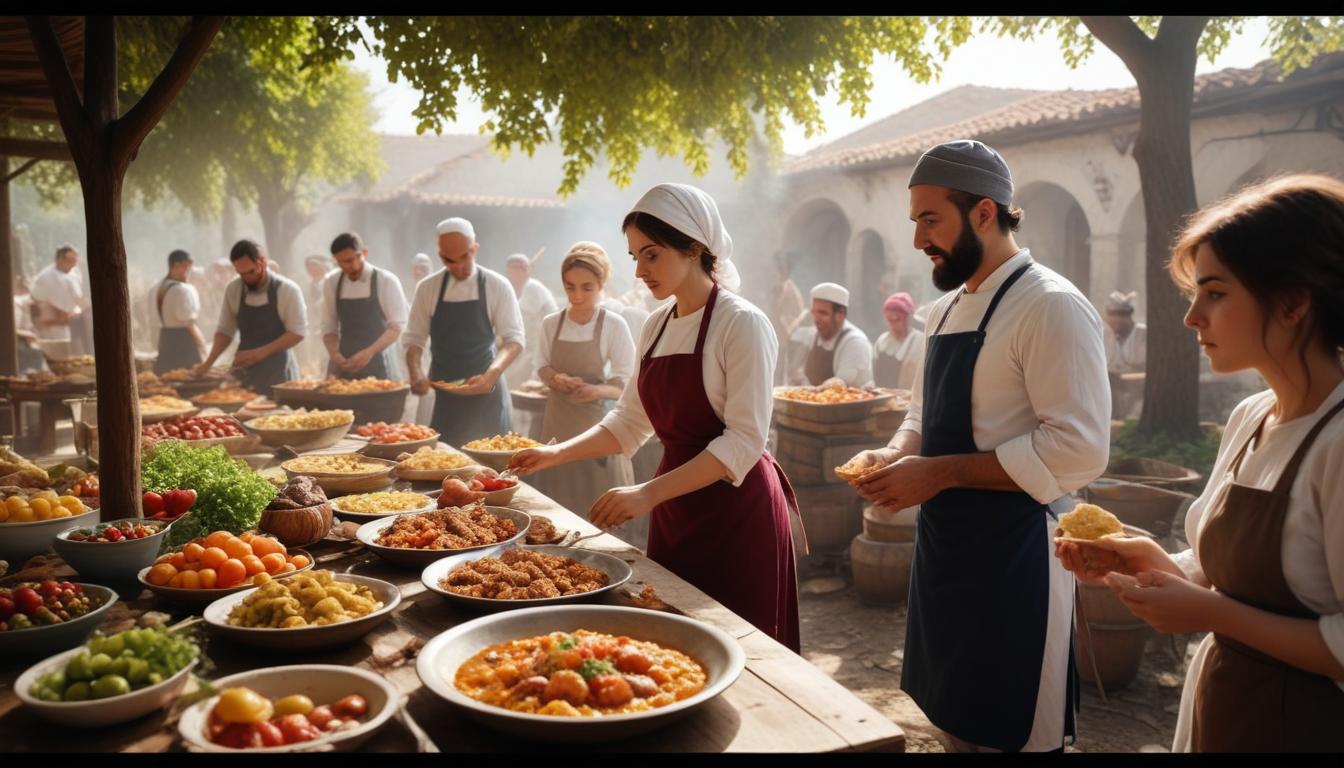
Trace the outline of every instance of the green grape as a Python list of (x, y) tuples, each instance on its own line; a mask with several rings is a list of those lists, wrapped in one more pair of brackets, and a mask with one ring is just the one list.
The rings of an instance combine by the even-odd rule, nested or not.
[(91, 694), (90, 684), (82, 681), (72, 683), (69, 687), (65, 689), (63, 696), (63, 701), (80, 701), (87, 700)]

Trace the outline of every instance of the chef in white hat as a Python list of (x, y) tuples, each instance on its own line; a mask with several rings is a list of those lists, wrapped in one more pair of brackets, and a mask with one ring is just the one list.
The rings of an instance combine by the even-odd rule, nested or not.
[(814, 330), (808, 333), (809, 352), (797, 365), (791, 375), (790, 382), (795, 385), (809, 384), (814, 386), (837, 384), (862, 387), (872, 379), (872, 345), (864, 332), (847, 320), (847, 309), (850, 299), (849, 291), (838, 283), (824, 282), (813, 287), (810, 293)]

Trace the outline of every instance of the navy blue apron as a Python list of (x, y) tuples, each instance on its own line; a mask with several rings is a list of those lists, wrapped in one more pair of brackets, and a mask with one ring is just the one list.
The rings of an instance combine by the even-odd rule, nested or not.
[[(430, 344), (433, 354), (429, 372), (431, 381), (456, 381), (484, 373), (495, 358), (495, 334), (488, 313), (484, 272), (478, 268), (478, 297), (476, 301), (443, 302), (450, 275), (448, 271), (444, 271), (440, 290), (431, 319)], [(491, 391), (482, 395), (456, 395), (441, 391), (436, 392), (431, 425), (441, 435), (440, 440), (456, 448), (475, 439), (501, 435), (509, 431), (511, 422), (511, 399), (505, 377), (502, 373)]]
[[(1045, 647), (1049, 600), (1049, 571), (1045, 517), (1050, 508), (1025, 493), (956, 488), (943, 491), (920, 506), (911, 576), (901, 685), (935, 726), (968, 743), (1008, 751), (1020, 751), (1032, 732)], [(921, 456), (931, 456), (978, 453), (973, 434), (971, 400), (974, 369), (991, 316), (1005, 293), (1030, 267), (1029, 263), (1016, 270), (997, 290), (976, 331), (939, 335), (952, 306), (929, 338), (924, 369)], [(1077, 693), (1071, 652), (1064, 732), (1072, 736)]]
[[(253, 349), (268, 344), (282, 336), (287, 330), (278, 312), (278, 281), (270, 275), (267, 290), (267, 304), (260, 306), (251, 306), (245, 303), (248, 291), (245, 283), (241, 285), (237, 322), (240, 335), (238, 351)], [(270, 397), (272, 385), (297, 379), (297, 367), (292, 348), (282, 352), (268, 356), (252, 366), (238, 369), (236, 373), (243, 387)]]
[(195, 339), (185, 327), (169, 328), (164, 325), (162, 307), (168, 292), (183, 282), (170, 278), (166, 278), (161, 283), (156, 296), (157, 311), (160, 323), (158, 342), (158, 355), (153, 368), (154, 374), (161, 374), (173, 370), (193, 367), (203, 361)]
[[(378, 295), (378, 271), (368, 264), (364, 268), (372, 270), (369, 297), (354, 299), (342, 299), (341, 294), (345, 275), (343, 271), (339, 275), (335, 293), (336, 309), (339, 322), (339, 351), (343, 357), (350, 357), (375, 343), (387, 329), (385, 314)], [(387, 379), (391, 363), (392, 344), (371, 358), (369, 364), (355, 372), (346, 372), (329, 363), (328, 374), (341, 378), (362, 378), (370, 376)]]

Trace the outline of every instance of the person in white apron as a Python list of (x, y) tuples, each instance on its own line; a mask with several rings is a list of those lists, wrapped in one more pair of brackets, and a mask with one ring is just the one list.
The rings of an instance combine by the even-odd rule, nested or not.
[(1164, 634), (1207, 632), (1188, 665), (1171, 751), (1344, 753), (1344, 543), (1344, 368), (1344, 311), (1339, 298), (1344, 295), (1344, 182), (1325, 176), (1297, 173), (1253, 185), (1195, 214), (1175, 243), (1169, 269), (1174, 281), (1193, 298), (1184, 323), (1195, 331), (1213, 371), (1224, 374), (1253, 368), (1271, 388), (1250, 396), (1232, 409), (1205, 492), (1187, 510), (1184, 529), (1191, 548), (1172, 556), (1144, 537), (1056, 544), (1057, 555), (1083, 582), (1108, 584), (1131, 611)]
[(887, 465), (853, 483), (861, 496), (890, 512), (919, 504), (901, 684), (956, 751), (1062, 751), (1066, 735), (1074, 735), (1078, 687), (1072, 652), (1073, 580), (1052, 555), (1053, 519), (1074, 505), (1069, 495), (1102, 474), (1109, 454), (1109, 399), (1100, 317), (1088, 299), (1063, 277), (1037, 263), (1011, 237), (1023, 214), (1012, 206), (1012, 178), (1000, 154), (980, 142), (960, 140), (933, 147), (918, 160), (909, 183), (916, 246), (932, 259), (934, 286), (950, 293), (934, 304), (927, 349), (906, 420), (887, 448), (855, 457)]
[(873, 386), (885, 388), (912, 390), (916, 372), (924, 358), (926, 343), (924, 333), (911, 327), (911, 320), (914, 310), (913, 298), (907, 293), (902, 292), (891, 295), (884, 304), (884, 316), (888, 325), (888, 331), (882, 333), (873, 347)]
[[(576, 243), (562, 261), (561, 272), (569, 307), (542, 319), (537, 349), (538, 377), (550, 387), (539, 440), (561, 442), (579, 435), (600, 422), (635, 373), (634, 341), (622, 316), (598, 303), (611, 266), (604, 250), (594, 242)], [(635, 482), (631, 460), (621, 454), (582, 460), (568, 466), (543, 471), (535, 477), (536, 488), (584, 518), (598, 498), (611, 488), (631, 485)], [(647, 540), (648, 517), (640, 517), (611, 531), (619, 537), (643, 550)]]

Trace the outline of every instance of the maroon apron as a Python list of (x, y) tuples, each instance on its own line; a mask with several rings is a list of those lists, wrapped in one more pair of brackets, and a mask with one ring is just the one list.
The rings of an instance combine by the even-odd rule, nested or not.
[[(775, 459), (766, 450), (738, 488), (723, 480), (660, 504), (652, 511), (646, 555), (693, 585), (796, 653), (800, 648), (797, 582), (788, 511), (797, 507), (791, 486)], [(705, 307), (693, 353), (651, 357), (671, 317), (670, 312), (641, 361), (638, 384), (640, 398), (653, 429), (665, 448), (656, 476), (668, 473), (699, 455), (726, 427), (715, 414), (704, 388), (702, 369), (705, 340), (718, 294), (716, 284)]]

